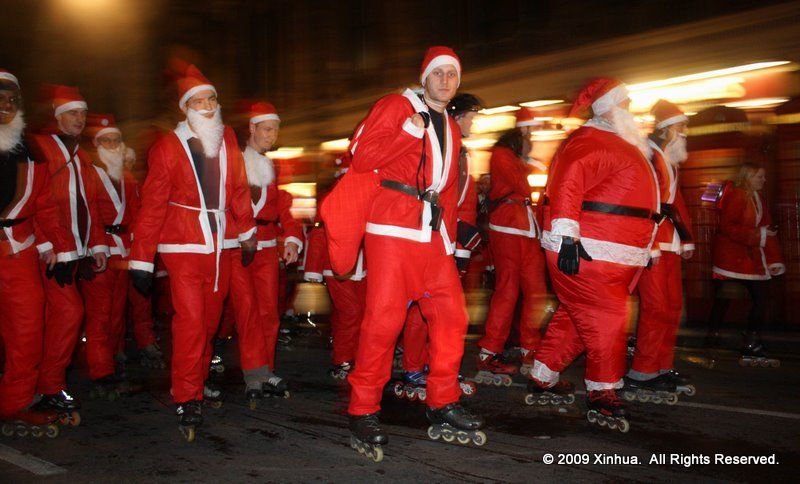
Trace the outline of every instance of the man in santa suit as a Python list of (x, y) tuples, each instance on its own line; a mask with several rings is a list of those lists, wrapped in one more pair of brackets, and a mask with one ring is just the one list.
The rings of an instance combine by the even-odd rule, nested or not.
[[(308, 234), (304, 265), (304, 280), (311, 282), (325, 282), (332, 304), (330, 319), (332, 343), (332, 366), (329, 371), (331, 377), (338, 380), (345, 380), (354, 367), (358, 343), (359, 331), (365, 307), (366, 287), (366, 277), (367, 273), (362, 250), (359, 254), (353, 273), (336, 277), (331, 269), (327, 246), (327, 237), (324, 223), (318, 215), (314, 225)], [(351, 157), (346, 154), (336, 160), (337, 170), (334, 176), (338, 180), (349, 170)], [(320, 200), (325, 198), (321, 195)]]
[(478, 380), (496, 384), (511, 382), (510, 375), (516, 371), (515, 367), (500, 358), (510, 333), (515, 307), (521, 292), (523, 303), (520, 318), (520, 342), (523, 359), (522, 372), (529, 370), (540, 339), (540, 329), (546, 292), (544, 255), (539, 242), (540, 230), (531, 200), (531, 189), (527, 178), (533, 171), (532, 163), (540, 163), (529, 158), (532, 130), (542, 124), (533, 111), (524, 107), (517, 111), (515, 128), (501, 136), (493, 149), (490, 161), (491, 181), (489, 216), (489, 248), (495, 269), (496, 280), (485, 326), (485, 335), (478, 343), (480, 350), (477, 363)]
[[(56, 285), (71, 285), (73, 268), (66, 263), (77, 260), (75, 244), (70, 232), (61, 224), (57, 208), (51, 196), (50, 176), (46, 164), (33, 159), (23, 136), (25, 126), (19, 80), (11, 73), (0, 68), (0, 298), (3, 307), (0, 319), (0, 335), (5, 349), (5, 363), (0, 385), (0, 420), (17, 421), (29, 426), (46, 426), (58, 418), (57, 411), (50, 409), (29, 408), (34, 400), (43, 352), (45, 329), (45, 298), (39, 267), (39, 258), (50, 274), (55, 273)], [(39, 240), (39, 254), (35, 245), (41, 232), (49, 242)]]
[[(461, 64), (451, 48), (437, 46), (429, 49), (422, 64), (420, 81), (424, 89), (421, 95), (409, 90), (402, 94), (390, 94), (379, 100), (355, 132), (350, 148), (353, 157), (352, 168), (333, 191), (349, 189), (346, 177), (365, 174), (379, 183), (367, 205), (365, 252), (371, 277), (367, 278), (367, 304), (360, 334), (356, 369), (348, 376), (352, 388), (349, 409), (352, 445), (379, 461), (382, 457), (380, 446), (389, 439), (380, 426), (378, 416), (383, 389), (390, 376), (395, 343), (404, 323), (409, 303), (416, 300), (428, 318), (430, 341), (430, 371), (427, 381), (427, 416), (433, 425), (428, 435), (436, 439), (446, 430), (449, 436), (484, 443), (485, 435), (479, 431), (484, 421), (470, 414), (458, 403), (461, 393), (458, 376), (467, 324), (465, 301), (457, 270), (452, 258), (457, 231), (458, 171), (461, 137), (458, 125), (446, 112), (447, 103), (453, 98), (460, 82)], [(352, 215), (343, 211), (324, 221), (338, 223)]]
[(640, 306), (635, 355), (628, 375), (630, 388), (654, 391), (675, 391), (677, 385), (684, 389), (689, 383), (688, 379), (673, 369), (674, 348), (682, 311), (683, 297), (681, 271), (681, 260), (691, 258), (694, 248), (690, 218), (683, 199), (678, 178), (679, 165), (688, 158), (686, 146), (688, 117), (675, 104), (660, 99), (651, 109), (655, 120), (655, 129), (648, 141), (652, 149), (651, 161), (658, 176), (662, 212), (665, 216), (659, 226), (652, 252), (653, 262), (650, 267), (642, 273), (638, 283)]
[[(110, 253), (98, 212), (96, 199), (98, 187), (96, 181), (95, 171), (88, 154), (79, 147), (80, 136), (86, 125), (87, 104), (76, 87), (52, 86), (50, 92), (54, 111), (55, 125), (47, 129), (46, 133), (35, 135), (31, 138), (31, 148), (37, 158), (46, 162), (50, 173), (51, 189), (63, 225), (70, 228), (78, 260), (77, 277), (87, 281), (106, 270), (107, 260)], [(47, 306), (44, 353), (41, 365), (37, 391), (43, 395), (41, 406), (67, 412), (75, 411), (80, 405), (66, 392), (66, 368), (71, 361), (73, 352), (78, 339), (84, 314), (84, 304), (77, 287), (73, 285), (61, 286), (51, 279), (45, 277), (44, 282)], [(47, 272), (43, 264), (42, 271)]]
[(188, 440), (193, 440), (195, 427), (202, 423), (201, 405), (204, 398), (217, 399), (218, 394), (205, 387), (212, 350), (212, 340), (217, 328), (230, 277), (231, 253), (223, 250), (227, 226), (237, 234), (243, 249), (243, 257), (250, 257), (255, 250), (255, 228), (242, 158), (233, 130), (223, 125), (216, 90), (195, 66), (188, 66), (182, 78), (178, 80), (179, 107), (187, 116), (173, 131), (161, 137), (151, 149), (148, 161), (149, 171), (142, 189), (142, 204), (134, 226), (129, 270), (134, 286), (147, 295), (152, 287), (155, 255), (159, 253), (173, 282), (170, 286), (175, 315), (172, 320), (172, 396), (176, 403), (180, 427)]
[(590, 422), (597, 422), (625, 432), (629, 427), (626, 410), (615, 390), (622, 387), (626, 356), (625, 329), (629, 315), (628, 297), (638, 275), (648, 263), (659, 214), (659, 195), (656, 175), (649, 161), (650, 149), (627, 107), (630, 103), (626, 87), (617, 80), (603, 78), (593, 80), (581, 91), (573, 105), (571, 115), (578, 115), (585, 109), (591, 110), (592, 118), (568, 137), (558, 150), (551, 166), (544, 216), (542, 240), (552, 284), (560, 303), (537, 352), (530, 378), (529, 392), (563, 394), (571, 392), (570, 384), (559, 381), (560, 372), (582, 352), (586, 352), (585, 379)]
[(132, 388), (124, 375), (116, 372), (115, 356), (119, 348), (120, 339), (124, 333), (126, 317), (125, 311), (129, 286), (127, 260), (130, 250), (132, 224), (135, 219), (140, 204), (136, 180), (124, 168), (125, 146), (122, 140), (122, 134), (111, 114), (89, 114), (87, 132), (96, 150), (96, 161), (92, 172), (97, 188), (98, 225), (103, 227), (111, 255), (108, 262), (108, 269), (91, 280), (80, 281), (80, 289), (85, 302), (85, 321), (86, 351), (89, 374), (94, 383), (93, 391), (98, 396), (103, 396), (130, 392)]
[(253, 102), (240, 106), (248, 121), (249, 138), (243, 153), (252, 210), (256, 226), (257, 250), (251, 265), (245, 266), (246, 257), (233, 258), (230, 297), (236, 321), (242, 369), (244, 373), (247, 395), (253, 402), (263, 398), (264, 393), (287, 396), (287, 382), (275, 374), (275, 353), (280, 322), (277, 309), (278, 289), (278, 267), (281, 256), (277, 248), (277, 238), (282, 229), (285, 236), (282, 258), (287, 263), (296, 262), (303, 245), (302, 227), (291, 215), (292, 196), (288, 193), (278, 190), (277, 179), (273, 163), (265, 153), (270, 150), (277, 139), (280, 123), (280, 119), (273, 105), (263, 102)]

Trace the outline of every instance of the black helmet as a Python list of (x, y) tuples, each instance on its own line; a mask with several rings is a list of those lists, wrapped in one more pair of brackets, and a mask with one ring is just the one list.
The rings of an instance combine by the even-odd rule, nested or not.
[(447, 107), (448, 114), (454, 117), (471, 111), (476, 112), (482, 109), (482, 103), (480, 99), (473, 95), (468, 93), (463, 93), (455, 96), (450, 102)]

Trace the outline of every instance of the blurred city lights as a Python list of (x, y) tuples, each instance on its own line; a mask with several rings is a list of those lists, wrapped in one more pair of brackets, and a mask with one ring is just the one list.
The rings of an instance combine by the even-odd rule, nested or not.
[(463, 139), (462, 144), (467, 148), (473, 150), (482, 149), (486, 149), (491, 147), (495, 144), (496, 140), (491, 138), (478, 138), (476, 139)]
[(564, 100), (558, 99), (545, 99), (543, 100), (539, 100), (520, 103), (520, 106), (531, 108), (535, 108), (552, 105), (560, 104), (564, 102)]
[(761, 62), (732, 67), (703, 72), (653, 81), (627, 85), (628, 89), (632, 92), (658, 88), (695, 81), (723, 77), (781, 66), (789, 64), (789, 61), (775, 61), (771, 62)]
[(724, 106), (735, 108), (744, 109), (750, 109), (774, 107), (788, 101), (789, 99), (785, 97), (775, 97), (773, 98), (762, 98), (752, 99), (728, 103)]
[(473, 119), (472, 133), (479, 134), (505, 131), (514, 127), (516, 120), (515, 116), (507, 115), (502, 115), (486, 116), (478, 115)]
[(564, 139), (566, 136), (565, 130), (555, 129), (544, 129), (542, 130), (533, 131), (532, 136), (534, 141), (551, 141)]
[(547, 182), (547, 174), (529, 174), (527, 179), (529, 186), (538, 188), (541, 187), (545, 187)]
[(296, 158), (300, 156), (304, 153), (304, 147), (282, 147), (277, 150), (273, 151), (267, 152), (267, 155), (272, 159), (289, 159)]
[(350, 142), (349, 138), (341, 138), (335, 140), (327, 141), (320, 144), (320, 149), (324, 151), (328, 151), (341, 152), (346, 151), (349, 146)]
[(519, 110), (521, 108), (518, 106), (504, 105), (499, 107), (483, 109), (479, 111), (480, 114), (487, 115), (491, 115), (512, 112)]

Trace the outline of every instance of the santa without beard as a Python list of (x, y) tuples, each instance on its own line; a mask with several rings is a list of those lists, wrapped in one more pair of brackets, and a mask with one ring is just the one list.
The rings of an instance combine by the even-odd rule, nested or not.
[(24, 115), (20, 109), (10, 123), (6, 124), (0, 124), (0, 152), (10, 152), (22, 146), (22, 136), (25, 126)]
[(243, 153), (248, 181), (251, 186), (260, 187), (270, 185), (275, 179), (275, 174), (273, 162), (268, 156), (261, 154), (248, 145)]

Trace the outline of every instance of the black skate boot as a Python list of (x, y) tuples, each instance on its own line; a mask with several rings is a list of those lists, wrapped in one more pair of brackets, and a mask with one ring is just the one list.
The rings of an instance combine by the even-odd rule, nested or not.
[(16, 434), (19, 437), (25, 437), (29, 435), (34, 438), (39, 438), (43, 436), (50, 438), (55, 438), (61, 433), (57, 424), (60, 415), (54, 410), (38, 410), (31, 408), (27, 408), (19, 411), (5, 418), (2, 418), (2, 426), (0, 429), (0, 433), (6, 437), (10, 437)]
[(219, 409), (223, 406), (224, 394), (222, 388), (214, 383), (210, 381), (206, 381), (204, 385), (203, 393), (204, 403), (209, 406), (215, 409)]
[(215, 373), (220, 375), (224, 373), (225, 367), (222, 357), (222, 352), (225, 344), (227, 340), (223, 339), (215, 339), (213, 345), (213, 352), (210, 364), (209, 371), (210, 375)]
[(353, 365), (349, 362), (344, 362), (340, 364), (331, 367), (328, 373), (333, 378), (337, 380), (347, 381), (346, 380), (349, 374), (353, 370)]
[(93, 385), (90, 391), (90, 398), (97, 399), (106, 399), (112, 402), (123, 396), (128, 396), (141, 391), (142, 387), (140, 384), (131, 382), (125, 373), (119, 373), (106, 376), (93, 381)]
[(471, 442), (475, 445), (480, 446), (484, 445), (487, 440), (486, 434), (480, 430), (484, 424), (483, 419), (470, 413), (458, 403), (452, 403), (443, 407), (437, 408), (427, 408), (426, 415), (431, 424), (428, 429), (428, 436), (433, 440), (437, 440), (441, 437), (444, 441), (449, 443), (455, 440), (464, 445)]
[(34, 406), (38, 410), (55, 410), (59, 417), (59, 424), (64, 425), (79, 426), (81, 419), (79, 411), (80, 407), (80, 403), (65, 390), (61, 390), (60, 392), (55, 394), (43, 395), (39, 403)]
[(665, 374), (646, 380), (638, 380), (627, 377), (624, 378), (625, 384), (621, 391), (624, 399), (631, 402), (637, 400), (644, 403), (649, 402), (656, 404), (666, 403), (668, 405), (675, 405), (678, 401), (677, 385)]
[(383, 430), (380, 425), (378, 413), (357, 416), (349, 415), (349, 428), (351, 432), (351, 436), (350, 443), (352, 448), (375, 462), (380, 462), (384, 457), (382, 446), (388, 444), (388, 436)]
[(672, 369), (663, 374), (676, 385), (676, 390), (678, 394), (683, 394), (687, 396), (693, 396), (696, 392), (695, 386), (691, 383), (691, 379), (689, 375), (683, 374), (674, 369)]
[(570, 405), (575, 402), (574, 385), (570, 382), (562, 379), (549, 388), (539, 384), (536, 380), (529, 379), (527, 385), (527, 393), (525, 397), (525, 404), (531, 406), (537, 404), (542, 406), (551, 405), (555, 406), (566, 405)]
[(601, 427), (607, 427), (612, 430), (618, 430), (623, 433), (627, 433), (630, 429), (630, 424), (628, 420), (628, 413), (623, 402), (618, 396), (615, 390), (588, 391), (586, 402), (588, 408), (587, 419), (591, 424), (595, 424)]
[(633, 358), (635, 351), (637, 341), (637, 337), (634, 335), (628, 337), (627, 342), (627, 357), (629, 358)]
[(176, 412), (178, 419), (179, 430), (188, 442), (194, 442), (197, 428), (203, 423), (202, 410), (202, 401), (193, 400), (187, 402), (181, 403), (177, 405)]
[(160, 369), (166, 369), (166, 363), (164, 360), (163, 353), (156, 342), (145, 347), (140, 350), (140, 356), (139, 365), (145, 368)]
[(739, 361), (740, 366), (747, 367), (747, 366), (756, 367), (769, 367), (778, 368), (780, 365), (780, 360), (774, 358), (770, 358), (766, 355), (758, 333), (749, 332), (743, 334), (743, 346), (741, 350), (741, 355)]
[(272, 396), (286, 398), (290, 398), (290, 393), (288, 387), (288, 381), (272, 373), (268, 377), (267, 381), (263, 383), (262, 390), (265, 396)]
[(246, 398), (248, 401), (249, 408), (254, 411), (265, 397), (264, 393), (260, 385), (246, 388), (245, 393)]

